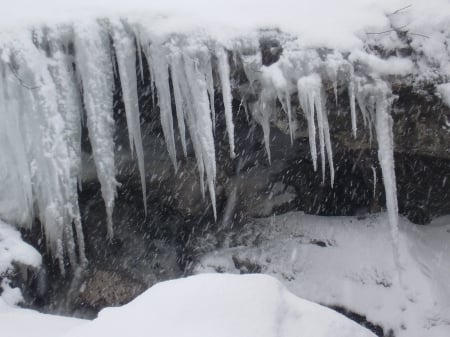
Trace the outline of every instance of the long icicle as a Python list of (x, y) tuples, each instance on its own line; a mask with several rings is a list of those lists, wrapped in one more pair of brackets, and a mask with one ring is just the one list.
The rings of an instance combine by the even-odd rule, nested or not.
[(226, 52), (223, 48), (217, 48), (216, 53), (218, 60), (218, 65), (219, 75), (221, 83), (222, 92), (225, 114), (225, 118), (229, 141), (230, 150), (230, 154), (231, 158), (235, 158), (234, 130), (233, 118), (232, 111), (232, 99), (230, 79), (230, 67), (228, 61), (228, 56)]
[[(79, 208), (77, 188), (77, 179), (80, 186), (81, 168), (81, 117), (83, 112), (80, 93), (72, 66), (73, 58), (63, 52), (65, 46), (64, 42), (59, 40), (56, 35), (49, 39), (49, 45), (54, 62), (48, 66), (56, 86), (58, 107), (64, 120), (66, 141), (70, 160), (68, 180), (64, 183), (64, 188), (66, 192), (66, 197), (69, 201), (66, 205), (69, 218), (74, 225), (75, 233), (72, 230), (72, 226), (66, 231), (66, 235), (69, 242), (73, 241), (74, 234), (76, 235), (79, 255), (80, 264), (84, 266), (87, 262), (85, 255), (85, 251), (84, 236), (81, 223), (81, 216)], [(74, 261), (70, 262), (74, 268)]]
[(180, 70), (181, 64), (181, 51), (175, 47), (170, 48), (169, 63), (170, 73), (172, 81), (177, 120), (181, 141), (183, 153), (186, 158), (187, 156), (186, 135), (186, 131), (185, 120), (187, 99), (183, 97), (183, 93), (181, 83), (182, 79), (179, 77), (183, 77), (183, 71)]
[(176, 172), (178, 169), (173, 124), (171, 95), (169, 83), (169, 68), (167, 55), (167, 51), (164, 46), (154, 43), (144, 50), (152, 73), (154, 84), (157, 90), (158, 102), (160, 113), (161, 124), (168, 152)]
[[(129, 136), (130, 149), (133, 155), (133, 149), (136, 149), (142, 192), (145, 215), (147, 215), (146, 188), (144, 154), (142, 140), (140, 122), (140, 115), (138, 103), (136, 68), (136, 51), (134, 37), (129, 33), (121, 22), (116, 22), (113, 29), (113, 35), (115, 51), (119, 70), (120, 81), (122, 90)], [(142, 67), (141, 62), (139, 67)]]
[(199, 139), (202, 150), (202, 154), (208, 188), (214, 213), (214, 218), (217, 219), (215, 188), (216, 166), (214, 140), (210, 106), (208, 97), (207, 80), (205, 77), (205, 69), (207, 60), (210, 55), (204, 55), (208, 52), (201, 49), (196, 51), (189, 50), (184, 53), (184, 65), (186, 76), (190, 85), (191, 96), (196, 99), (193, 101), (195, 108), (195, 120), (199, 134)]
[(115, 178), (116, 172), (114, 157), (114, 131), (115, 127), (113, 116), (113, 88), (114, 82), (111, 59), (109, 36), (96, 21), (75, 26), (75, 39), (76, 65), (82, 82), (84, 97), (83, 96), (87, 117), (87, 125), (98, 177), (101, 185), (102, 195), (105, 203), (107, 216), (107, 232), (110, 239), (113, 235), (113, 223), (112, 216), (118, 183)]

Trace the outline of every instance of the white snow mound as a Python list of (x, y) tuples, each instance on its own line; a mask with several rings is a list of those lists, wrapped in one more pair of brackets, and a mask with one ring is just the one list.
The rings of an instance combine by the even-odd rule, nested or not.
[(34, 248), (23, 241), (19, 231), (12, 226), (7, 224), (0, 220), (0, 275), (4, 274), (11, 268), (13, 263), (17, 263), (37, 268), (41, 265), (41, 255)]
[(125, 306), (116, 308), (108, 308), (100, 312), (97, 319), (70, 332), (66, 336), (81, 336), (85, 337), (96, 336), (123, 336), (136, 337), (140, 336), (167, 337), (294, 337), (302, 336), (315, 337), (374, 337), (371, 332), (332, 310), (297, 297), (291, 293), (275, 278), (265, 275), (204, 274), (191, 277), (159, 283)]

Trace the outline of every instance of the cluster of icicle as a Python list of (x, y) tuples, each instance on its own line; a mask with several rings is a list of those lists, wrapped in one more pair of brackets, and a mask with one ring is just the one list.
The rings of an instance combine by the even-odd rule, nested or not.
[[(1, 200), (0, 217), (21, 225), (30, 225), (34, 216), (38, 216), (43, 227), (49, 249), (64, 271), (64, 258), (68, 258), (72, 266), (86, 263), (83, 234), (78, 203), (78, 188), (81, 172), (81, 127), (84, 122), (87, 126), (95, 163), (107, 214), (108, 236), (113, 236), (112, 216), (118, 183), (115, 178), (113, 99), (114, 73), (119, 75), (125, 109), (131, 150), (135, 151), (141, 178), (144, 207), (146, 198), (143, 145), (141, 139), (137, 86), (138, 76), (143, 76), (142, 54), (147, 58), (151, 80), (151, 88), (157, 96), (161, 123), (168, 152), (176, 171), (178, 167), (174, 131), (172, 99), (175, 103), (176, 119), (184, 155), (187, 156), (187, 129), (197, 161), (202, 193), (209, 191), (215, 217), (215, 186), (216, 166), (214, 140), (215, 111), (214, 106), (214, 90), (219, 87), (222, 94), (231, 157), (235, 157), (229, 54), (218, 42), (194, 43), (188, 38), (177, 36), (162, 41), (141, 26), (130, 26), (120, 21), (111, 20), (103, 22), (92, 21), (58, 28), (27, 31), (10, 41), (2, 40), (0, 44), (0, 155), (0, 182), (9, 188), (13, 207)], [(323, 179), (325, 181), (327, 159), (332, 185), (334, 180), (333, 157), (322, 79), (332, 80), (337, 98), (338, 81), (348, 84), (352, 128), (355, 136), (357, 128), (356, 105), (357, 101), (365, 125), (370, 129), (375, 125), (379, 148), (379, 157), (385, 184), (388, 210), (394, 234), (397, 227), (397, 211), (393, 153), (392, 128), (390, 116), (390, 90), (384, 82), (378, 79), (355, 76), (352, 63), (337, 54), (331, 54), (324, 61), (313, 51), (287, 53), (276, 63), (268, 67), (261, 65), (260, 56), (241, 56), (250, 86), (257, 81), (260, 85), (257, 102), (244, 102), (256, 121), (262, 126), (268, 157), (270, 162), (270, 119), (275, 115), (276, 101), (280, 102), (289, 122), (290, 136), (294, 138), (296, 121), (291, 104), (291, 96), (297, 94), (308, 124), (311, 155), (316, 170), (318, 155), (316, 141), (318, 137)]]

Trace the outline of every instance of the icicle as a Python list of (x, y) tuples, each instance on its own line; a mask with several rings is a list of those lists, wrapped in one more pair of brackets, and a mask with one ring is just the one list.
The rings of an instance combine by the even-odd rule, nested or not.
[(354, 81), (353, 68), (351, 68), (351, 72), (348, 84), (349, 101), (351, 117), (351, 121), (352, 127), (353, 137), (356, 138), (357, 132), (357, 122), (356, 115), (355, 94), (355, 85)]
[(265, 87), (260, 94), (260, 97), (257, 103), (250, 104), (250, 109), (253, 117), (261, 126), (263, 130), (265, 147), (268, 158), (269, 163), (271, 163), (270, 140), (270, 119), (274, 112), (275, 108), (275, 98), (272, 92)]
[(263, 77), (265, 77), (265, 83), (270, 82), (274, 89), (277, 97), (282, 106), (283, 109), (287, 115), (288, 119), (289, 130), (291, 142), (293, 145), (293, 135), (292, 112), (290, 94), (287, 81), (278, 63), (275, 63), (268, 67), (263, 67)]
[[(293, 140), (292, 109), (291, 106), (290, 95), (287, 81), (277, 63), (275, 63), (268, 67), (264, 66), (260, 68), (259, 73), (262, 73), (260, 80), (261, 80), (262, 88), (258, 102), (250, 105), (251, 112), (256, 121), (262, 126), (264, 134), (264, 140), (269, 162), (271, 162), (270, 145), (270, 118), (275, 113), (276, 105), (276, 100), (278, 99), (287, 115), (291, 140), (291, 144)], [(252, 81), (254, 71), (251, 68), (253, 64), (249, 64), (246, 71), (247, 77)]]
[(336, 51), (332, 53), (327, 55), (327, 58), (325, 62), (325, 69), (329, 79), (330, 79), (332, 83), (334, 96), (335, 100), (335, 104), (338, 105), (338, 72), (341, 67), (346, 63), (343, 59), (342, 54)]
[(87, 125), (93, 152), (94, 161), (97, 169), (97, 174), (101, 184), (102, 196), (106, 205), (108, 237), (113, 238), (113, 227), (112, 216), (118, 183), (115, 178), (116, 170), (114, 160), (114, 137), (113, 100), (113, 89), (114, 81), (112, 69), (110, 47), (108, 34), (95, 22), (75, 26), (75, 46), (77, 70), (80, 74), (82, 82), (87, 119)]
[(292, 116), (292, 109), (290, 93), (286, 90), (285, 95), (285, 104), (287, 109), (287, 113), (288, 119), (289, 129), (290, 135), (291, 145), (293, 144), (294, 134)]
[[(183, 115), (186, 120), (194, 150), (200, 177), (200, 186), (203, 198), (205, 194), (204, 181), (204, 176), (205, 172), (202, 151), (202, 149), (199, 138), (195, 116), (195, 112), (194, 99), (191, 95), (190, 88), (190, 84), (188, 81), (184, 67), (184, 63), (182, 53), (178, 48), (174, 48), (171, 53), (170, 60), (170, 66), (176, 106), (177, 112), (177, 116)], [(184, 152), (186, 145), (184, 139)], [(179, 121), (183, 119), (179, 117)]]
[(233, 118), (232, 111), (232, 99), (230, 79), (230, 67), (228, 61), (228, 56), (226, 52), (223, 48), (217, 48), (216, 53), (218, 60), (218, 65), (219, 75), (221, 83), (222, 92), (225, 114), (226, 125), (228, 134), (230, 150), (230, 154), (231, 158), (235, 158), (234, 130)]
[[(81, 265), (86, 264), (86, 259), (84, 253), (84, 238), (81, 223), (81, 217), (79, 209), (77, 189), (77, 179), (80, 180), (81, 172), (81, 117), (83, 112), (81, 102), (81, 97), (72, 65), (73, 61), (71, 57), (63, 53), (61, 44), (56, 37), (52, 35), (49, 40), (49, 47), (52, 54), (53, 63), (49, 64), (49, 70), (56, 86), (58, 108), (61, 113), (64, 120), (64, 131), (70, 164), (67, 181), (64, 182), (63, 186), (66, 191), (66, 199), (69, 201), (66, 206), (69, 217), (74, 225), (77, 241)], [(68, 244), (72, 244), (74, 234), (71, 225), (65, 232), (66, 240)], [(74, 261), (71, 261), (72, 266), (74, 267)], [(76, 248), (73, 243), (73, 250)]]
[(209, 52), (201, 48), (189, 50), (172, 47), (169, 59), (177, 113), (178, 118), (181, 120), (183, 114), (187, 124), (195, 154), (200, 177), (200, 185), (203, 197), (205, 193), (204, 181), (206, 172), (206, 180), (209, 191), (215, 219), (217, 218), (216, 207), (215, 188), (216, 166), (212, 119), (208, 94), (206, 74), (208, 56), (204, 54)]
[(148, 60), (153, 78), (154, 84), (157, 90), (158, 99), (158, 103), (160, 110), (160, 119), (167, 148), (170, 158), (175, 169), (176, 172), (178, 168), (176, 157), (175, 137), (174, 136), (173, 123), (170, 88), (169, 85), (169, 69), (166, 49), (161, 45), (153, 44), (144, 51)]
[(375, 167), (372, 165), (371, 167), (373, 175), (373, 196), (375, 199), (376, 195), (377, 178), (377, 175)]
[(5, 65), (0, 60), (0, 121), (0, 153), (2, 153), (2, 159), (0, 162), (0, 184), (3, 188), (0, 192), (0, 218), (12, 223), (16, 223), (26, 228), (30, 227), (33, 217), (33, 202), (31, 177), (26, 150), (25, 139), (23, 132), (21, 117), (21, 100), (20, 93), (22, 88), (15, 78), (11, 79), (12, 75)]
[(183, 54), (185, 73), (188, 81), (194, 109), (194, 120), (190, 119), (190, 123), (195, 121), (197, 131), (199, 135), (198, 139), (201, 146), (203, 163), (205, 168), (207, 184), (213, 208), (214, 218), (217, 219), (215, 191), (216, 164), (215, 157), (214, 139), (212, 131), (213, 129), (211, 117), (211, 112), (208, 97), (207, 81), (205, 77), (205, 66), (206, 68), (204, 53), (201, 49), (194, 52)]
[(135, 67), (136, 61), (136, 50), (133, 36), (128, 33), (120, 22), (116, 22), (113, 29), (113, 36), (122, 90), (129, 136), (130, 149), (132, 154), (135, 147), (140, 175), (143, 200), (145, 213), (147, 216), (146, 189), (144, 154), (141, 134), (140, 121), (140, 115), (138, 103), (137, 84), (136, 71)]
[(144, 72), (142, 56), (142, 44), (139, 31), (135, 31), (134, 33), (137, 50), (138, 59), (140, 78), (141, 76), (141, 82), (144, 83)]
[(390, 92), (385, 83), (379, 81), (376, 91), (376, 121), (375, 125), (377, 134), (378, 150), (378, 157), (382, 171), (386, 197), (386, 203), (394, 245), (398, 245), (399, 240), (398, 225), (398, 211), (397, 194), (394, 161), (394, 146), (392, 126), (393, 126), (393, 122), (389, 112), (391, 101), (388, 96)]
[(372, 125), (371, 116), (374, 114), (370, 111), (374, 109), (375, 101), (373, 100), (373, 96), (366, 97), (367, 93), (362, 84), (362, 79), (355, 79), (354, 84), (355, 82), (355, 96), (363, 118), (364, 127), (369, 129), (369, 141), (372, 142), (373, 135), (372, 134)]
[(335, 100), (336, 105), (338, 105), (338, 92), (337, 77), (333, 82), (333, 88)]
[(326, 110), (323, 117), (324, 119), (324, 124), (323, 122), (324, 127), (325, 143), (328, 160), (329, 164), (330, 178), (330, 184), (332, 188), (334, 185), (334, 181), (335, 173), (334, 168), (333, 155), (331, 141), (329, 125), (327, 114)]
[(317, 115), (317, 123), (319, 135), (319, 141), (321, 158), (322, 176), (322, 181), (325, 182), (326, 152), (329, 162), (331, 182), (331, 186), (333, 186), (334, 180), (334, 169), (332, 157), (332, 151), (330, 134), (327, 114), (324, 108), (325, 106), (322, 100), (324, 96), (322, 92), (322, 81), (318, 74), (313, 74), (299, 79), (297, 83), (300, 104), (307, 118), (308, 123), (310, 147), (313, 160), (314, 170), (317, 170), (317, 155), (315, 135), (315, 127), (314, 116)]
[(318, 129), (319, 137), (319, 146), (321, 158), (322, 176), (322, 183), (326, 182), (325, 181), (325, 172), (326, 162), (325, 157), (324, 124), (324, 114), (322, 109), (322, 105), (320, 96), (321, 87), (317, 87), (319, 88), (315, 94), (314, 95), (314, 99), (316, 112)]
[[(24, 36), (15, 45), (11, 55), (8, 87), (6, 92), (7, 100), (11, 103), (15, 101), (19, 104), (19, 108), (15, 109), (9, 106), (17, 115), (22, 115), (20, 123), (23, 134), (27, 160), (30, 164), (30, 175), (33, 195), (46, 236), (47, 246), (55, 259), (57, 259), (62, 273), (64, 273), (64, 257), (66, 252), (73, 265), (77, 262), (72, 224), (80, 220), (78, 204), (77, 181), (80, 167), (79, 153), (80, 129), (79, 120), (79, 97), (70, 67), (65, 58), (53, 44), (49, 45), (49, 53), (54, 55), (53, 59), (37, 49), (29, 36)], [(79, 235), (79, 252), (81, 264), (85, 262), (83, 236)]]
[(177, 118), (178, 127), (180, 135), (182, 146), (183, 153), (186, 158), (187, 156), (186, 138), (185, 131), (185, 103), (185, 99), (183, 97), (180, 81), (182, 80), (178, 77), (182, 76), (180, 68), (182, 67), (180, 63), (181, 61), (181, 55), (179, 50), (173, 47), (169, 56), (169, 65), (173, 88), (175, 105)]
[(214, 86), (212, 69), (212, 65), (210, 55), (209, 53), (203, 53), (202, 56), (204, 59), (204, 73), (206, 80), (210, 106), (212, 121), (213, 130), (215, 133), (216, 119), (215, 106), (214, 97), (215, 93)]
[(314, 99), (312, 93), (308, 90), (309, 86), (307, 77), (303, 77), (298, 80), (297, 84), (298, 90), (298, 94), (300, 105), (304, 113), (307, 120), (308, 125), (308, 129), (310, 148), (311, 155), (313, 162), (314, 171), (318, 170), (317, 169), (317, 159), (316, 136), (315, 118)]

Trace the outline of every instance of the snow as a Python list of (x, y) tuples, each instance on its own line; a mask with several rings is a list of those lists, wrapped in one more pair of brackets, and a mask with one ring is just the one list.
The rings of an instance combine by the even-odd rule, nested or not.
[(412, 61), (408, 59), (397, 57), (390, 57), (386, 59), (382, 59), (374, 55), (371, 55), (359, 50), (355, 50), (349, 57), (349, 61), (350, 60), (355, 63), (358, 62), (368, 67), (368, 73), (374, 72), (379, 75), (407, 75), (413, 72), (414, 65)]
[(61, 337), (67, 332), (85, 323), (87, 321), (79, 319), (52, 315), (44, 314), (31, 310), (11, 306), (7, 304), (0, 297), (0, 333), (2, 337)]
[(401, 280), (398, 276), (398, 268), (391, 239), (391, 229), (387, 214), (369, 215), (365, 217), (324, 217), (307, 215), (297, 212), (261, 219), (254, 219), (227, 242), (232, 244), (203, 256), (195, 267), (196, 273), (211, 272), (242, 273), (251, 272), (251, 266), (259, 266), (261, 272), (275, 277), (297, 296), (328, 306), (340, 306), (366, 317), (368, 321), (383, 327), (386, 335), (391, 328), (397, 337), (441, 337), (450, 335), (450, 261), (446, 258), (450, 252), (450, 216), (435, 219), (428, 227), (415, 225), (400, 217), (398, 237), (403, 248)]
[[(2, 309), (2, 306), (15, 305), (23, 300), (21, 292), (19, 288), (13, 288), (10, 286), (9, 273), (13, 272), (15, 266), (30, 267), (36, 269), (40, 267), (42, 260), (41, 256), (34, 248), (23, 241), (19, 231), (12, 226), (7, 224), (0, 220), (0, 292), (0, 314)], [(1, 323), (0, 325), (0, 332), (1, 330)]]
[(7, 224), (0, 220), (0, 275), (4, 275), (8, 270), (12, 269), (12, 264), (16, 263), (37, 268), (41, 265), (41, 256), (33, 247), (25, 243), (21, 238), (20, 232), (12, 226)]
[(441, 84), (436, 87), (438, 92), (441, 96), (444, 103), (450, 108), (450, 83), (444, 83), (446, 84)]
[(108, 308), (101, 311), (97, 319), (69, 332), (65, 337), (76, 336), (126, 336), (134, 337), (150, 335), (160, 337), (207, 337), (211, 336), (224, 337), (247, 337), (251, 336), (266, 337), (278, 336), (291, 337), (302, 335), (313, 337), (373, 337), (372, 333), (341, 315), (329, 309), (297, 297), (292, 294), (274, 278), (264, 275), (250, 275), (205, 274), (191, 277), (159, 283), (151, 288), (128, 304), (118, 308)]
[(306, 43), (318, 45), (349, 47), (361, 45), (361, 40), (355, 35), (367, 26), (379, 27), (387, 24), (386, 13), (391, 13), (410, 4), (414, 5), (406, 13), (414, 18), (411, 23), (421, 26), (432, 15), (438, 19), (445, 18), (445, 11), (449, 5), (446, 0), (434, 0), (432, 6), (420, 0), (405, 1), (399, 0), (349, 0), (343, 1), (323, 0), (312, 3), (305, 0), (282, 0), (275, 4), (268, 0), (248, 0), (244, 1), (234, 0), (218, 0), (214, 1), (202, 0), (193, 0), (188, 3), (177, 0), (160, 1), (156, 0), (130, 0), (126, 2), (118, 0), (90, 0), (70, 1), (44, 0), (37, 3), (32, 0), (18, 0), (3, 8), (1, 23), (6, 26), (44, 22), (63, 22), (79, 17), (90, 17), (123, 14), (145, 17), (161, 27), (161, 31), (170, 32), (198, 28), (206, 28), (209, 32), (221, 36), (227, 31), (247, 33), (259, 27), (278, 27), (284, 31), (299, 34)]

